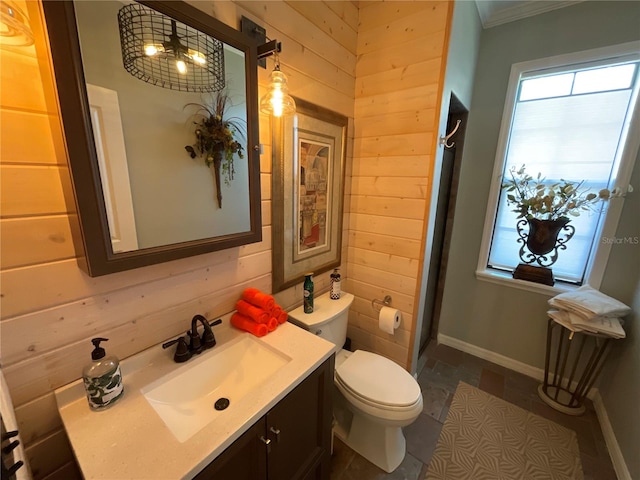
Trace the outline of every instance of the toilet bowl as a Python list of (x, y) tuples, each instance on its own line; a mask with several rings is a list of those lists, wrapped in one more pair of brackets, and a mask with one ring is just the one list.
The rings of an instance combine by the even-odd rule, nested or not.
[(334, 397), (334, 434), (351, 448), (385, 471), (390, 473), (400, 465), (406, 453), (406, 442), (401, 429), (416, 420), (422, 411), (423, 402), (419, 384), (409, 373), (394, 362), (380, 355), (362, 350), (351, 352), (339, 348), (345, 343), (348, 312), (354, 296), (344, 292), (339, 300), (331, 300), (328, 294), (316, 298), (313, 313), (305, 314), (302, 307), (289, 312), (289, 321), (334, 343), (336, 355), (334, 378), (336, 393)]
[(423, 402), (420, 387), (411, 375), (391, 360), (376, 354), (356, 349), (354, 353), (342, 351), (337, 355), (347, 357), (337, 365), (333, 383), (346, 401), (345, 405), (353, 414), (349, 429), (337, 428), (335, 434), (354, 450), (382, 469), (390, 473), (398, 467), (404, 458), (406, 451), (406, 443), (401, 428), (414, 422), (422, 412)]

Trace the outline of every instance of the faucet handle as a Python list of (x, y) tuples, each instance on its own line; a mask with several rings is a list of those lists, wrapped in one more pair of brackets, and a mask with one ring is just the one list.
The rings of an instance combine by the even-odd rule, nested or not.
[(178, 363), (184, 362), (190, 359), (192, 355), (192, 353), (189, 349), (186, 342), (185, 338), (181, 336), (178, 340), (178, 342), (174, 356), (174, 361)]
[(187, 345), (185, 337), (180, 337), (165, 343), (161, 347), (165, 349), (177, 343), (176, 350), (174, 354), (174, 362), (181, 363), (186, 361), (191, 358), (192, 354)]
[(202, 337), (202, 343), (204, 348), (206, 349), (214, 347), (216, 344), (216, 340), (213, 332), (211, 328), (206, 323)]
[(214, 347), (216, 344), (216, 340), (213, 332), (211, 327), (218, 325), (222, 323), (222, 319), (218, 319), (210, 323), (207, 321), (203, 322), (204, 326), (204, 330), (202, 338), (203, 345), (205, 349)]

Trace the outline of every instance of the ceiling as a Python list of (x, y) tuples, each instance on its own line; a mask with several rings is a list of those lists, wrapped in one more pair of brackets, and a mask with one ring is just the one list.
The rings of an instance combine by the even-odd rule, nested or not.
[(552, 1), (530, 0), (475, 0), (482, 24), (485, 29), (498, 25), (527, 17), (532, 16), (578, 3), (583, 0), (558, 0)]

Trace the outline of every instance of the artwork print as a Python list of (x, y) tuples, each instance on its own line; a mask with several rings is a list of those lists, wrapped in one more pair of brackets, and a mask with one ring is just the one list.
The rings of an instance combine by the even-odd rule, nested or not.
[(328, 224), (330, 213), (330, 191), (331, 165), (329, 160), (332, 154), (330, 144), (300, 138), (298, 148), (298, 177), (299, 181), (298, 190), (298, 241), (297, 246), (299, 254), (326, 246), (328, 241)]

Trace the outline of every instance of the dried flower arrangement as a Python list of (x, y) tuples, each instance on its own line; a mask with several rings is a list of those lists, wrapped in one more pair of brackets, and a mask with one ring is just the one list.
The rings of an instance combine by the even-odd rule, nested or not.
[(224, 175), (225, 184), (229, 185), (234, 176), (234, 158), (236, 154), (240, 159), (244, 159), (243, 146), (236, 137), (244, 137), (243, 131), (244, 121), (237, 117), (226, 118), (226, 113), (231, 104), (229, 96), (224, 92), (217, 92), (211, 104), (188, 104), (187, 106), (199, 107), (194, 119), (196, 140), (195, 144), (185, 146), (185, 150), (190, 154), (191, 158), (204, 157), (205, 162), (208, 167), (214, 166), (216, 178), (217, 195), (219, 206), (221, 207), (221, 199), (220, 182), (221, 174)]
[[(535, 179), (525, 171), (525, 164), (518, 169), (512, 166), (509, 170), (511, 178), (505, 181), (500, 188), (507, 190), (507, 204), (515, 207), (512, 211), (518, 214), (518, 218), (549, 220), (567, 219), (571, 216), (576, 217), (584, 211), (596, 211), (598, 202), (625, 195), (618, 187), (613, 190), (603, 189), (597, 193), (589, 193), (587, 189), (582, 188), (584, 181), (576, 182), (562, 179), (558, 182), (551, 185), (546, 184), (540, 172)], [(633, 191), (630, 185), (628, 191)]]

